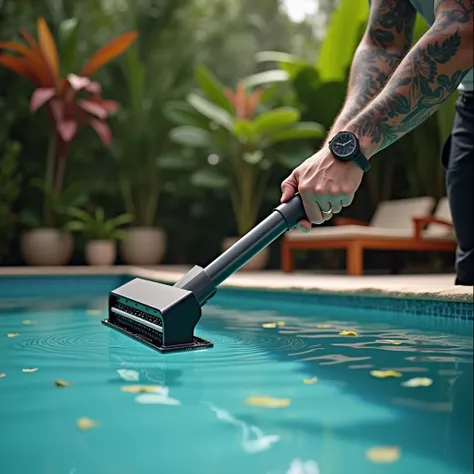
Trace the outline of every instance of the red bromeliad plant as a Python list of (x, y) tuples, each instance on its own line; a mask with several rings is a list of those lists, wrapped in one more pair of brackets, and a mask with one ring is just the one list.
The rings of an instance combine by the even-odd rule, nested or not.
[(255, 114), (256, 108), (259, 104), (263, 93), (263, 88), (258, 88), (252, 92), (246, 90), (243, 82), (238, 82), (235, 92), (231, 88), (226, 88), (225, 92), (227, 97), (234, 108), (236, 117), (239, 119), (253, 120)]
[[(89, 61), (83, 66), (78, 75), (69, 73), (64, 78), (61, 74), (57, 47), (51, 32), (44, 19), (40, 18), (37, 22), (38, 41), (24, 29), (20, 30), (26, 44), (11, 42), (0, 42), (0, 49), (14, 51), (20, 55), (0, 54), (0, 63), (30, 81), (36, 88), (31, 97), (30, 108), (32, 114), (46, 105), (51, 125), (50, 143), (47, 161), (45, 186), (57, 199), (62, 192), (65, 169), (72, 142), (82, 128), (88, 126), (95, 130), (105, 146), (111, 143), (111, 132), (106, 120), (110, 112), (116, 111), (120, 105), (114, 101), (101, 99), (101, 84), (89, 79), (97, 70), (123, 53), (135, 40), (137, 32), (129, 32), (116, 38), (97, 51)], [(45, 220), (51, 221), (51, 211), (45, 203)]]

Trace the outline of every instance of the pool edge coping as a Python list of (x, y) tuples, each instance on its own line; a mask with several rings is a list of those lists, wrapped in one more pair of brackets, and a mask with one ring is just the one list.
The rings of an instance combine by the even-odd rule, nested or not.
[[(418, 290), (408, 287), (402, 287), (395, 289), (387, 287), (376, 287), (362, 284), (357, 287), (331, 287), (319, 285), (290, 285), (272, 281), (264, 285), (251, 282), (240, 276), (240, 278), (231, 277), (228, 281), (222, 283), (219, 287), (234, 290), (254, 290), (262, 292), (278, 292), (338, 296), (348, 296), (364, 298), (384, 298), (426, 301), (432, 301), (474, 304), (474, 287), (448, 286), (427, 288)], [(68, 266), (64, 267), (6, 267), (0, 268), (0, 277), (51, 276), (128, 276), (142, 278), (172, 284), (183, 275), (179, 269), (167, 270), (152, 269), (136, 266), (91, 267), (84, 266)]]

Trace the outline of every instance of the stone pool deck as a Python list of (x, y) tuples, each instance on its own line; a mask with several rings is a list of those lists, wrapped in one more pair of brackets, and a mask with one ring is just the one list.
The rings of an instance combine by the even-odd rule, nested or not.
[[(299, 291), (319, 293), (406, 299), (431, 300), (439, 301), (473, 303), (474, 287), (461, 287), (453, 285), (454, 275), (450, 274), (410, 275), (368, 275), (357, 277), (309, 272), (296, 272), (292, 274), (287, 274), (277, 271), (265, 271), (261, 272), (239, 272), (220, 285), (223, 287), (286, 291)], [(167, 266), (145, 267), (121, 266), (107, 267), (67, 266), (65, 267), (6, 267), (0, 268), (0, 276), (81, 275), (110, 275), (125, 274), (169, 283), (173, 283), (192, 267)]]

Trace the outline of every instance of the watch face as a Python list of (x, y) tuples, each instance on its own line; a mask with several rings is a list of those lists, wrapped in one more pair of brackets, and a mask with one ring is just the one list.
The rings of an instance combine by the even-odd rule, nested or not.
[(334, 152), (339, 158), (344, 159), (350, 159), (354, 155), (357, 150), (357, 140), (354, 134), (346, 132), (341, 132), (333, 139), (331, 144)]

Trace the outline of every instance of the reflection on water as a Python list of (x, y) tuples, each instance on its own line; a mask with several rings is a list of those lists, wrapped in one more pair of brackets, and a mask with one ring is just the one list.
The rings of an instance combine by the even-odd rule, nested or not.
[[(442, 323), (436, 322), (436, 329), (405, 316), (389, 317), (354, 312), (321, 310), (311, 305), (286, 304), (283, 311), (279, 302), (266, 301), (254, 307), (237, 298), (205, 308), (198, 335), (214, 342), (214, 349), (162, 355), (99, 324), (103, 307), (90, 303), (69, 307), (64, 303), (48, 308), (47, 302), (26, 312), (16, 314), (11, 304), (0, 317), (0, 334), (19, 333), (17, 338), (0, 337), (0, 372), (7, 375), (0, 380), (0, 416), (4, 430), (0, 435), (0, 458), (10, 472), (29, 474), (101, 474), (107, 472), (118, 474), (179, 474), (198, 471), (213, 474), (379, 474), (381, 467), (366, 460), (365, 452), (376, 446), (394, 446), (401, 449), (400, 459), (386, 471), (395, 474), (466, 474), (472, 472), (473, 364), (472, 324), (443, 332)], [(290, 407), (272, 409), (245, 405), (244, 399), (264, 396), (291, 399)], [(75, 428), (76, 419), (85, 416), (101, 421), (98, 428), (78, 435)], [(120, 389), (127, 384), (157, 386), (154, 393), (126, 393)], [(370, 375), (370, 370), (393, 370), (403, 374), (399, 379), (376, 379)], [(429, 387), (405, 387), (401, 384), (417, 376), (430, 378), (433, 382)], [(52, 382), (58, 378), (74, 382), (74, 386), (58, 390)], [(39, 367), (38, 372), (25, 376), (20, 368)], [(358, 337), (340, 337), (340, 331), (357, 331)], [(22, 325), (24, 319), (38, 321), (36, 325)], [(284, 320), (284, 325), (261, 325)], [(305, 385), (304, 381), (316, 377), (317, 382)]]

